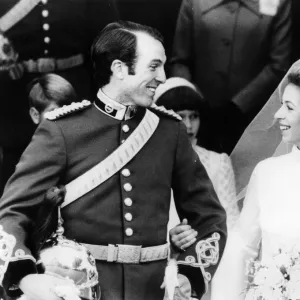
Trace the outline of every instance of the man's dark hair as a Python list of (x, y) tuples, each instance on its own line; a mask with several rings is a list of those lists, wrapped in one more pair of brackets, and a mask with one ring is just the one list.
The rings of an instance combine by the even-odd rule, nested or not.
[(27, 88), (28, 92), (29, 103), (29, 107), (35, 107), (39, 113), (43, 112), (50, 103), (53, 102), (57, 104), (60, 107), (64, 105), (68, 105), (73, 102), (77, 102), (77, 96), (73, 87), (67, 80), (60, 76), (55, 74), (47, 74), (37, 78), (30, 82)]
[(91, 55), (94, 71), (95, 80), (99, 88), (109, 83), (112, 74), (111, 67), (113, 61), (117, 59), (125, 63), (129, 70), (130, 75), (135, 75), (135, 65), (137, 57), (137, 38), (135, 33), (140, 32), (146, 33), (163, 44), (163, 36), (155, 29), (145, 25), (143, 25), (128, 21), (119, 21), (117, 22), (111, 23), (106, 26), (95, 40), (91, 48)]
[(300, 88), (300, 73), (298, 72), (293, 72), (289, 74), (288, 77), (288, 82), (297, 86)]

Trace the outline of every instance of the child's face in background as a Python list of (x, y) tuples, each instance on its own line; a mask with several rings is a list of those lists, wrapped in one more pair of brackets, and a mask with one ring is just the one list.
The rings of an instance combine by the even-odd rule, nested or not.
[(200, 126), (200, 118), (199, 113), (195, 110), (182, 110), (177, 112), (182, 118), (182, 120), (185, 125), (187, 129), (187, 133), (191, 142), (195, 139), (199, 130)]

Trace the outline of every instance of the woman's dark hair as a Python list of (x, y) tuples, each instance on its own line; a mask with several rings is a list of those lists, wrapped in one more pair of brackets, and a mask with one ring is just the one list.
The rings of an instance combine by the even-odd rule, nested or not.
[(29, 106), (37, 109), (40, 113), (44, 111), (48, 105), (52, 102), (56, 103), (60, 107), (64, 105), (69, 105), (70, 103), (78, 101), (76, 93), (73, 87), (67, 80), (60, 76), (55, 74), (46, 74), (30, 82), (27, 88), (29, 101)]
[(160, 96), (155, 104), (164, 106), (168, 109), (172, 109), (176, 112), (183, 110), (194, 110), (198, 112), (200, 117), (201, 122), (197, 137), (198, 139), (198, 144), (204, 147), (209, 148), (209, 136), (210, 128), (209, 124), (210, 120), (210, 109), (208, 104), (203, 98), (200, 93), (189, 87), (185, 86), (179, 86), (169, 90)]
[(300, 87), (300, 73), (298, 72), (293, 72), (289, 74), (288, 77), (288, 82), (297, 86)]
[(136, 32), (141, 32), (146, 33), (163, 44), (163, 37), (157, 30), (151, 27), (128, 21), (119, 21), (107, 25), (95, 40), (91, 48), (91, 56), (94, 72), (95, 79), (98, 86), (100, 88), (109, 83), (112, 74), (111, 67), (113, 61), (118, 59), (127, 65), (129, 69), (129, 74), (134, 75), (135, 73), (135, 65), (137, 57), (137, 53), (136, 49), (137, 45), (137, 41)]

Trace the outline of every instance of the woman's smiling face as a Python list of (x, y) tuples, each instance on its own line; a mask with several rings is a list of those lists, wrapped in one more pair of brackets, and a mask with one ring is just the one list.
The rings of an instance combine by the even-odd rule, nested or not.
[(289, 83), (286, 87), (282, 96), (282, 104), (279, 110), (276, 112), (274, 117), (278, 120), (282, 136), (283, 141), (287, 143), (291, 143), (297, 145), (300, 149), (300, 87), (294, 84)]

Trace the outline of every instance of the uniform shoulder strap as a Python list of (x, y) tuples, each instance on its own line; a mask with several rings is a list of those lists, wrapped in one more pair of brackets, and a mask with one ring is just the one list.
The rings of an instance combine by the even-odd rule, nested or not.
[(21, 0), (15, 4), (7, 13), (0, 18), (0, 31), (5, 32), (8, 30), (20, 21), (28, 14), (32, 11), (32, 9), (42, 0)]
[(169, 110), (167, 109), (163, 106), (158, 106), (154, 103), (153, 103), (150, 108), (151, 109), (158, 112), (170, 117), (171, 117), (177, 120), (181, 121), (182, 119), (179, 115), (172, 110)]
[(52, 111), (48, 112), (45, 114), (45, 118), (49, 120), (55, 120), (63, 117), (78, 111), (85, 109), (91, 105), (91, 102), (87, 100), (83, 100), (82, 102), (74, 102), (69, 105), (65, 105), (62, 107), (55, 109)]

